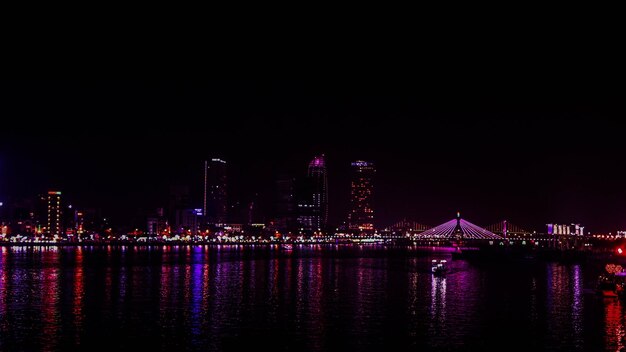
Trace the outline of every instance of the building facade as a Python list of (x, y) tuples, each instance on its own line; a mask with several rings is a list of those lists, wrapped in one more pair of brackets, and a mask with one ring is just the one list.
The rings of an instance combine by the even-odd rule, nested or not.
[(49, 191), (47, 195), (47, 223), (46, 232), (49, 236), (58, 238), (62, 236), (63, 232), (62, 225), (62, 218), (61, 195), (61, 191)]
[(295, 178), (286, 175), (282, 175), (275, 181), (274, 206), (274, 228), (280, 231), (289, 231), (294, 229), (295, 225), (295, 208), (296, 182)]
[(298, 225), (301, 231), (320, 231), (325, 229), (328, 224), (328, 191), (327, 172), (325, 154), (319, 156), (315, 156), (308, 166), (307, 177), (299, 182), (298, 189), (298, 200), (297, 204), (298, 218)]
[(175, 217), (175, 228), (174, 233), (181, 235), (197, 235), (199, 230), (198, 223), (198, 219), (201, 218), (202, 209), (177, 209)]
[(350, 208), (348, 216), (348, 226), (350, 230), (361, 232), (372, 232), (374, 229), (374, 223), (373, 198), (373, 180), (375, 173), (375, 168), (373, 163), (359, 160), (351, 163), (352, 172), (351, 173), (351, 185)]
[(227, 220), (227, 163), (223, 160), (215, 158), (205, 161), (204, 170), (204, 182), (203, 213), (208, 224), (225, 224)]
[(550, 235), (562, 235), (583, 236), (584, 234), (584, 227), (579, 224), (547, 224), (547, 233)]

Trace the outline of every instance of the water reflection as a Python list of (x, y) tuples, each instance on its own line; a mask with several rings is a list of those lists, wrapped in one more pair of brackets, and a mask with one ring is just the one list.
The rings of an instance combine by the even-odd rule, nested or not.
[[(454, 269), (447, 277), (433, 277), (428, 270), (431, 257), (396, 258), (384, 251), (372, 256), (363, 255), (366, 247), (355, 253), (350, 249), (298, 247), (288, 254), (266, 248), (190, 246), (122, 249), (112, 246), (89, 248), (0, 248), (0, 350), (74, 350), (88, 341), (98, 341), (112, 351), (131, 350), (132, 343), (170, 350), (225, 350), (246, 347), (268, 347), (278, 350), (381, 350), (396, 342), (415, 350), (433, 348), (443, 350), (486, 350), (498, 344), (484, 337), (498, 336), (525, 346), (546, 350), (601, 350), (603, 344), (611, 351), (623, 350), (626, 331), (623, 302), (617, 300), (600, 301), (584, 292), (585, 284), (595, 273), (580, 265), (562, 265), (543, 263), (504, 270), (488, 265), (476, 265), (460, 261), (450, 262)], [(591, 336), (597, 336), (598, 344), (591, 344)]]
[(431, 280), (431, 304), (430, 308), (431, 316), (431, 322), (439, 324), (443, 326), (445, 324), (446, 306), (446, 298), (447, 282), (446, 277), (435, 277), (433, 276)]
[(437, 277), (431, 276), (431, 291), (430, 295), (431, 299), (430, 306), (430, 319), (429, 332), (433, 341), (437, 341), (436, 346), (443, 342), (439, 339), (447, 336), (446, 327), (447, 329), (446, 320), (446, 301), (447, 281), (447, 277)]
[(0, 250), (0, 318), (0, 350), (8, 350), (5, 341), (1, 336), (7, 336), (11, 324), (11, 320), (9, 316), (10, 312), (8, 310), (9, 304), (8, 299), (9, 295), (8, 293), (11, 289), (9, 286), (10, 268), (8, 265), (10, 253), (8, 247), (1, 247)]
[(620, 300), (614, 299), (604, 299), (604, 303), (605, 309), (604, 308), (605, 322), (605, 345), (608, 351), (623, 351), (625, 347), (624, 343), (624, 339), (626, 335), (624, 317), (624, 309), (623, 304)]
[(190, 283), (190, 287), (188, 291), (191, 296), (191, 332), (194, 338), (197, 339), (201, 336), (202, 319), (201, 319), (203, 311), (202, 306), (203, 306), (205, 282), (204, 281), (204, 271), (208, 268), (201, 264), (202, 262), (202, 251), (200, 247), (194, 248), (194, 255), (192, 273), (191, 272), (192, 277)]
[[(583, 348), (584, 344), (583, 311), (584, 307), (583, 298), (583, 287), (581, 275), (581, 269), (579, 265), (569, 266), (554, 263), (547, 265), (547, 305), (549, 317), (547, 321), (549, 331), (550, 331), (548, 343), (552, 346), (569, 346), (574, 350), (579, 350)], [(570, 335), (564, 335), (560, 332), (565, 330), (570, 331)]]
[[(420, 295), (421, 291), (419, 286), (420, 284), (421, 275), (415, 271), (410, 271), (406, 274), (408, 275), (407, 286), (407, 312), (409, 315), (408, 319), (409, 323), (407, 327), (410, 337), (415, 338), (421, 329), (422, 318), (419, 320), (418, 313), (422, 308), (422, 302), (420, 299)], [(414, 259), (410, 261), (410, 267), (415, 267), (416, 262)], [(432, 292), (430, 296), (432, 298)]]
[(75, 256), (75, 263), (73, 279), (73, 289), (72, 314), (75, 331), (76, 344), (80, 344), (81, 340), (81, 335), (83, 331), (83, 325), (84, 321), (83, 310), (84, 298), (85, 294), (84, 289), (83, 266), (83, 249), (79, 247), (76, 249)]
[(53, 351), (57, 349), (60, 324), (61, 319), (59, 309), (59, 280), (58, 282), (59, 268), (54, 264), (57, 264), (58, 256), (57, 251), (50, 251), (42, 250), (41, 255), (42, 263), (45, 263), (41, 268), (39, 276), (36, 280), (40, 283), (41, 287), (39, 294), (38, 302), (41, 308), (41, 316), (42, 326), (40, 334), (46, 343), (43, 347), (43, 351)]
[(583, 295), (583, 289), (582, 270), (580, 265), (573, 265), (571, 268), (571, 274), (572, 280), (571, 284), (572, 290), (572, 308), (571, 315), (574, 334), (576, 341), (576, 347), (581, 348), (583, 344), (583, 332), (584, 334), (583, 315), (584, 304)]

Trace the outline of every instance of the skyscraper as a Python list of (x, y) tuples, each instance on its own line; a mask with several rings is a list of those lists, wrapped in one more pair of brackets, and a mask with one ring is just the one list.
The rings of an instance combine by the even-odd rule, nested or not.
[(373, 179), (375, 172), (375, 168), (373, 163), (359, 160), (351, 163), (352, 169), (351, 191), (350, 206), (350, 211), (348, 215), (348, 222), (350, 230), (362, 232), (370, 232), (374, 230), (373, 220), (374, 214), (372, 205), (373, 185)]
[[(189, 187), (182, 185), (174, 185), (170, 187), (170, 192), (168, 209), (167, 216), (169, 223), (174, 225), (174, 231), (178, 232), (184, 226), (182, 221), (184, 217), (181, 215), (187, 213), (192, 208), (191, 204)], [(198, 213), (202, 212), (201, 208)]]
[(62, 235), (61, 218), (61, 191), (49, 191), (47, 197), (47, 231), (48, 235), (60, 237)]
[(326, 163), (324, 154), (313, 158), (308, 167), (307, 178), (300, 182), (298, 193), (298, 222), (301, 229), (309, 231), (318, 231), (326, 228), (328, 220), (328, 197), (327, 174)]
[(204, 172), (204, 186), (203, 209), (203, 214), (208, 223), (213, 224), (225, 224), (227, 215), (227, 163), (223, 160), (215, 158), (205, 161)]
[(281, 174), (276, 181), (275, 185), (274, 202), (274, 216), (275, 228), (281, 231), (293, 230), (295, 219), (295, 207), (296, 185), (295, 178)]

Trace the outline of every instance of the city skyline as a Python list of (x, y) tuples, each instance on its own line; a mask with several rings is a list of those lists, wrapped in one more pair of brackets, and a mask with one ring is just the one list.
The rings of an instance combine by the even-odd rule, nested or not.
[[(262, 223), (270, 229), (285, 233), (313, 233), (323, 229), (328, 232), (362, 234), (371, 233), (376, 230), (385, 231), (404, 229), (411, 232), (436, 229), (432, 224), (416, 222), (412, 219), (401, 219), (395, 223), (378, 226), (374, 225), (373, 187), (376, 170), (374, 162), (359, 160), (351, 162), (350, 210), (341, 223), (327, 223), (321, 226), (329, 205), (322, 206), (324, 199), (328, 197), (326, 159), (325, 154), (313, 156), (304, 175), (292, 176), (281, 175), (275, 180), (278, 186), (273, 195), (275, 203), (268, 205), (269, 214)], [(255, 225), (251, 217), (226, 216), (228, 206), (234, 207), (223, 190), (227, 187), (227, 161), (217, 158), (204, 160), (204, 172), (202, 208), (192, 208), (198, 205), (191, 201), (188, 185), (178, 185), (170, 188), (170, 204), (166, 207), (155, 207), (139, 222), (147, 222), (147, 227), (133, 230), (136, 224), (118, 224), (113, 232), (116, 236), (138, 231), (142, 234), (156, 235), (162, 233), (169, 235), (200, 233), (201, 229), (218, 228), (246, 225)], [(0, 204), (10, 211), (18, 210), (22, 213), (29, 209), (35, 212), (22, 218), (36, 221), (9, 227), (12, 232), (24, 234), (44, 234), (57, 238), (76, 235), (85, 232), (85, 209), (94, 212), (92, 208), (81, 206), (79, 210), (69, 204), (64, 208), (61, 204), (61, 191), (50, 190), (36, 197), (19, 198), (16, 204)], [(561, 234), (591, 235), (592, 231), (584, 232), (585, 227), (573, 222), (564, 224), (546, 223), (542, 227), (524, 230), (505, 219), (485, 227), (501, 233), (507, 229), (507, 221), (511, 233), (520, 234), (524, 233)], [(98, 223), (98, 228), (112, 230), (105, 217), (100, 216), (99, 221), (92, 218), (92, 224)], [(11, 225), (11, 217), (4, 211), (3, 225)], [(624, 230), (614, 229), (608, 234), (624, 234)], [(285, 211), (276, 210), (286, 202), (290, 203)], [(406, 221), (411, 221), (418, 226), (405, 227)], [(35, 205), (37, 197), (41, 200), (41, 210)], [(607, 231), (594, 230), (593, 234), (606, 234)], [(300, 209), (304, 203), (311, 209)], [(24, 201), (32, 205), (24, 207)], [(24, 232), (24, 226), (32, 230)], [(293, 218), (280, 220), (284, 216)], [(285, 200), (285, 189), (288, 195)], [(208, 213), (203, 209), (211, 209)]]
[[(242, 82), (193, 83), (81, 82), (3, 83), (3, 116), (8, 116), (0, 151), (0, 201), (5, 202), (56, 188), (85, 208), (99, 208), (117, 221), (124, 223), (141, 211), (148, 212), (167, 203), (168, 188), (176, 184), (188, 184), (193, 195), (201, 194), (202, 162), (213, 157), (229, 161), (229, 198), (246, 205), (258, 193), (258, 205), (268, 198), (279, 174), (298, 176), (306, 159), (325, 153), (329, 172), (329, 223), (338, 224), (345, 220), (350, 200), (350, 161), (373, 160), (378, 168), (375, 198), (377, 227), (408, 219), (433, 226), (459, 209), (477, 224), (489, 224), (506, 219), (527, 228), (540, 229), (547, 223), (579, 223), (594, 231), (610, 232), (626, 228), (626, 192), (621, 185), (625, 167), (619, 161), (623, 150), (619, 126), (610, 119), (622, 111), (594, 95), (580, 100), (582, 93), (548, 98), (547, 91), (520, 99), (510, 92), (480, 96), (409, 88), (409, 82), (399, 82), (384, 90), (374, 84), (340, 83), (334, 87), (321, 82)], [(206, 116), (213, 127), (210, 131), (192, 130), (178, 118)], [(71, 117), (84, 116), (98, 127), (73, 130)], [(24, 122), (41, 115), (57, 116), (54, 124), (47, 120), (32, 125)], [(151, 115), (173, 118), (164, 126), (148, 122)], [(32, 99), (42, 104), (24, 104)], [(65, 98), (78, 95), (80, 99)]]

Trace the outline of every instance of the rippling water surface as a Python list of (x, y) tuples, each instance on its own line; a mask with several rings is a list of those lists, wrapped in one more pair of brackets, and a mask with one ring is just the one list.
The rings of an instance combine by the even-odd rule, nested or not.
[(537, 261), (481, 262), (449, 261), (451, 272), (444, 278), (433, 277), (429, 272), (431, 259), (450, 259), (447, 252), (420, 253), (409, 249), (368, 246), (324, 246), (296, 247), (290, 252), (274, 247), (240, 247), (181, 246), (177, 247), (2, 247), (0, 259), (0, 351), (110, 350), (115, 352), (130, 350), (204, 351), (270, 348), (275, 351), (388, 350), (392, 346), (402, 346), (408, 350), (460, 351), (465, 350), (618, 351), (624, 348), (626, 310), (622, 302), (597, 298), (592, 289), (602, 263), (564, 265)]

